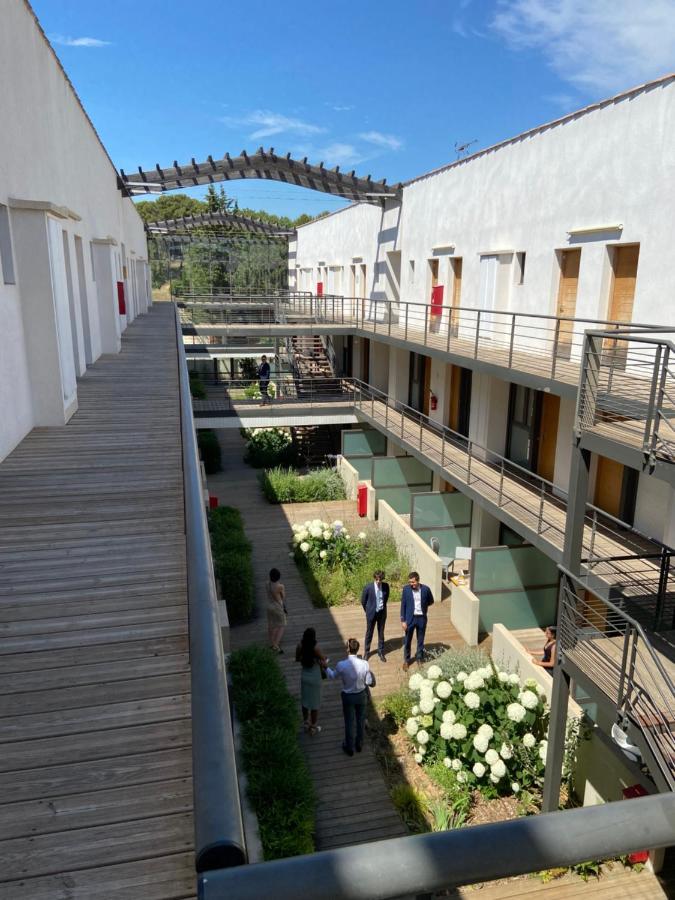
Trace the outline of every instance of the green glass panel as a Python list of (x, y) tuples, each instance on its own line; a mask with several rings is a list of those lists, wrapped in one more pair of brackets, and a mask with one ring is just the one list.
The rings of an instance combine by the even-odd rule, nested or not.
[(480, 596), (480, 631), (491, 633), (494, 623), (500, 623), (511, 629), (521, 629), (535, 627), (544, 628), (555, 621), (557, 588), (552, 587), (541, 589), (484, 595)]
[(373, 457), (354, 457), (348, 459), (349, 464), (357, 470), (358, 474), (359, 480), (363, 481), (372, 479), (372, 471)]
[(430, 546), (430, 540), (433, 536), (438, 539), (440, 548), (438, 554), (441, 557), (455, 558), (456, 546), (469, 546), (470, 538), (470, 526), (442, 529), (435, 528), (421, 529), (415, 529), (416, 533)]
[(414, 457), (380, 457), (374, 460), (373, 473), (373, 486), (414, 485), (420, 492), (422, 484), (431, 486), (432, 476), (431, 471)]
[(511, 529), (506, 526), (502, 526), (501, 541), (508, 546), (519, 546), (525, 543), (525, 540), (521, 536)]
[(436, 492), (425, 494), (414, 494), (412, 500), (413, 505), (412, 516), (412, 522), (414, 530), (436, 526), (457, 526), (470, 524), (471, 520), (472, 503), (470, 499), (458, 491), (454, 492)]
[(519, 546), (515, 547), (502, 547), (495, 549), (474, 549), (472, 564), (472, 590), (478, 594), (487, 591), (502, 591), (526, 588), (532, 585), (557, 585), (558, 579), (557, 565), (537, 548), (530, 546)]
[(410, 506), (410, 490), (405, 487), (392, 487), (388, 488), (378, 488), (376, 494), (378, 501), (383, 500), (389, 504), (397, 513), (404, 515), (409, 514)]
[(374, 430), (361, 431), (357, 430), (342, 430), (342, 455), (348, 458), (352, 456), (382, 455), (386, 453), (386, 436), (379, 432)]

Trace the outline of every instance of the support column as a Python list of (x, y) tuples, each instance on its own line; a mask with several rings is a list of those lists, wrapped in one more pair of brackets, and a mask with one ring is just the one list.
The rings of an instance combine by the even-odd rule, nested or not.
[(558, 811), (567, 722), (567, 714), (570, 686), (570, 678), (560, 663), (560, 655), (558, 653), (554, 674), (551, 702), (545, 776), (542, 801), (542, 813)]

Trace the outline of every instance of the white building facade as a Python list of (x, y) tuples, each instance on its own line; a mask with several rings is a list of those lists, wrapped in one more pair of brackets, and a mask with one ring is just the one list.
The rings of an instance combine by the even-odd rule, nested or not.
[(11, 91), (0, 91), (0, 295), (3, 318), (3, 345), (0, 354), (0, 461), (36, 426), (64, 424), (77, 409), (77, 378), (103, 353), (119, 352), (121, 332), (151, 304), (147, 247), (143, 225), (132, 201), (118, 189), (117, 172), (30, 7), (23, 1), (3, 5), (3, 26), (0, 30), (0, 83), (11, 86)]

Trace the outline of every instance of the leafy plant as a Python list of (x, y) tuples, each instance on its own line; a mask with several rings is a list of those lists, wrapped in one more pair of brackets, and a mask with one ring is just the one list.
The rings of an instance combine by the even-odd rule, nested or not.
[(254, 603), (253, 588), (254, 579), (251, 558), (251, 545), (245, 535), (243, 524), (239, 511), (230, 507), (220, 507), (210, 511), (208, 515), (214, 572), (219, 584), (221, 597), (225, 600), (231, 624), (236, 624), (251, 618)]
[(601, 861), (593, 860), (579, 863), (571, 867), (571, 870), (581, 877), (584, 882), (587, 882), (591, 876), (599, 878), (601, 874)]
[(390, 792), (391, 800), (405, 824), (411, 831), (418, 832), (428, 831), (428, 826), (425, 814), (427, 804), (425, 796), (418, 790), (405, 782), (400, 782), (393, 787)]
[(247, 357), (240, 360), (241, 375), (244, 380), (252, 380), (256, 378), (258, 366), (254, 358), (250, 357)]
[(277, 467), (272, 469), (265, 470), (261, 477), (262, 492), (270, 503), (305, 502), (327, 501), (345, 499), (346, 495), (341, 477), (335, 470), (326, 468), (311, 470), (305, 475), (301, 475), (292, 469), (288, 468)]
[(242, 730), (244, 766), (248, 777), (248, 795), (258, 819), (264, 855), (267, 860), (312, 853), (316, 799), (312, 779), (297, 741), (298, 712), (296, 703), (288, 690), (274, 654), (266, 648), (250, 647), (235, 652), (230, 656), (228, 668), (232, 679), (232, 695)]
[(189, 371), (189, 381), (190, 391), (192, 398), (201, 400), (207, 398), (207, 393), (201, 377), (199, 373), (193, 371)]
[(379, 705), (382, 714), (390, 718), (399, 726), (404, 724), (410, 716), (413, 704), (413, 695), (408, 689), (404, 687), (385, 696), (381, 701)]
[(197, 440), (200, 453), (207, 474), (213, 474), (221, 471), (221, 448), (215, 431), (208, 429), (197, 429)]
[(295, 452), (289, 430), (282, 428), (261, 428), (257, 429), (248, 429), (243, 433), (247, 442), (244, 455), (244, 461), (255, 468), (269, 468), (279, 465), (291, 465), (295, 459)]

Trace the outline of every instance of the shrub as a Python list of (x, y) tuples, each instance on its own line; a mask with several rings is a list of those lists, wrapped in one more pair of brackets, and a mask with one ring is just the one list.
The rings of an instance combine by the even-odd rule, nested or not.
[(304, 476), (289, 468), (276, 467), (272, 469), (265, 470), (261, 477), (262, 490), (267, 500), (272, 503), (327, 501), (345, 499), (346, 495), (341, 477), (335, 470), (326, 468), (311, 470)]
[(468, 647), (458, 648), (453, 647), (443, 651), (434, 657), (433, 663), (441, 668), (443, 677), (447, 679), (454, 678), (460, 671), (469, 672), (490, 665), (490, 658), (481, 649)]
[(221, 448), (215, 431), (207, 429), (197, 429), (197, 440), (200, 453), (207, 474), (213, 474), (221, 471)]
[(254, 358), (250, 357), (240, 359), (240, 366), (242, 380), (254, 380), (257, 376), (258, 367)]
[(390, 794), (393, 803), (407, 827), (413, 832), (425, 832), (429, 830), (426, 819), (427, 801), (423, 793), (414, 787), (404, 782), (400, 782), (391, 789)]
[(429, 766), (439, 762), (456, 773), (457, 782), (480, 791), (488, 797), (519, 792), (524, 787), (541, 786), (547, 747), (548, 712), (542, 690), (533, 679), (522, 683), (517, 675), (498, 671), (491, 663), (468, 673), (462, 670), (450, 678), (445, 678), (441, 667), (434, 663), (423, 673), (417, 672), (409, 679), (409, 688), (415, 696), (415, 705), (405, 727), (414, 744), (416, 762)]
[[(371, 581), (373, 570), (382, 569), (390, 586), (390, 596), (393, 600), (399, 593), (405, 581), (409, 567), (408, 561), (399, 555), (395, 543), (391, 537), (378, 531), (367, 533), (361, 531), (355, 539), (344, 530), (341, 522), (337, 521), (329, 525), (319, 520), (293, 526), (294, 535), (293, 542), (294, 554), (313, 602), (319, 607), (332, 606), (359, 601), (363, 585)], [(323, 537), (329, 531), (329, 538)]]
[[(254, 383), (246, 386), (244, 389), (244, 397), (247, 399), (262, 400), (262, 393), (258, 383)], [(276, 386), (274, 382), (270, 382), (267, 391), (268, 396), (274, 398), (276, 395)]]
[(220, 507), (208, 512), (214, 572), (219, 582), (221, 597), (225, 600), (231, 624), (236, 624), (249, 619), (253, 612), (254, 597), (253, 592), (254, 579), (251, 558), (251, 545), (245, 535), (241, 516), (238, 510), (230, 507)]
[(295, 449), (292, 444), (291, 433), (285, 428), (260, 428), (246, 430), (244, 436), (247, 441), (243, 460), (254, 468), (269, 468), (279, 465), (291, 465), (295, 459)]
[(408, 688), (402, 688), (384, 697), (380, 704), (380, 709), (383, 715), (391, 718), (396, 725), (400, 726), (404, 724), (411, 715), (413, 703), (413, 695)]
[(242, 727), (243, 759), (248, 779), (248, 796), (257, 815), (265, 859), (269, 860), (314, 852), (313, 835), (316, 799), (310, 774), (297, 742), (298, 713), (296, 703), (289, 693), (274, 654), (266, 648), (251, 647), (237, 651), (230, 656), (229, 665), (233, 686), (233, 698)]
[(193, 371), (189, 371), (189, 383), (191, 396), (195, 399), (206, 399), (207, 393), (201, 377), (199, 373)]

